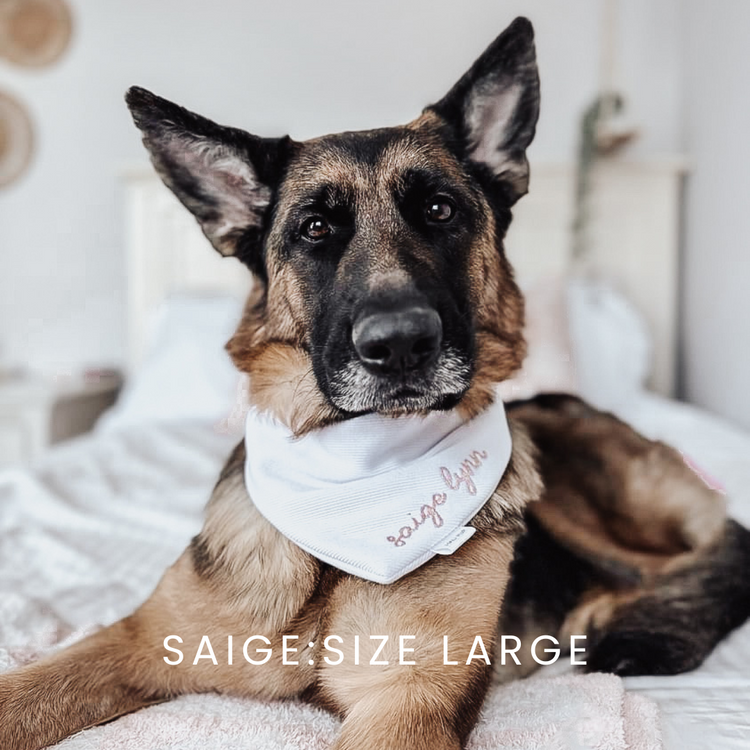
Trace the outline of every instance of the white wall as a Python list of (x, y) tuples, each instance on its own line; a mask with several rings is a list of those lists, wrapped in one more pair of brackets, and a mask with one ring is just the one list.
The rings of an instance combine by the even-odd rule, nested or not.
[(699, 0), (690, 0), (686, 5), (685, 70), (685, 145), (693, 160), (693, 171), (687, 185), (685, 220), (684, 353), (684, 388), (687, 398), (750, 428), (750, 53), (750, 3), (745, 0), (720, 0), (710, 3)]
[[(89, 363), (118, 363), (124, 359), (124, 272), (121, 191), (117, 176), (123, 167), (146, 159), (121, 98), (127, 86), (136, 82), (217, 120), (270, 136), (287, 132), (297, 139), (330, 131), (397, 124), (416, 115), (423, 105), (440, 97), (497, 33), (518, 13), (535, 21), (543, 91), (542, 116), (531, 159), (564, 160), (574, 155), (578, 114), (594, 94), (598, 83), (601, 0), (380, 0), (376, 4), (331, 0), (255, 0), (70, 0), (75, 12), (75, 41), (63, 61), (51, 69), (25, 72), (0, 62), (0, 86), (19, 95), (30, 108), (37, 128), (38, 146), (33, 167), (20, 182), (0, 193), (0, 363), (23, 363), (49, 371)], [(621, 56), (619, 78), (630, 97), (633, 119), (642, 127), (643, 137), (635, 149), (644, 153), (675, 152), (681, 141), (680, 0), (628, 0), (621, 3), (618, 45)]]

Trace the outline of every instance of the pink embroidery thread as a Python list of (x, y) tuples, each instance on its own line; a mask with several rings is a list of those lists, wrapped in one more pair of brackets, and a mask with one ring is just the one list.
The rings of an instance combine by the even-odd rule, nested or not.
[(400, 547), (405, 545), (408, 538), (429, 518), (433, 520), (434, 527), (439, 528), (443, 526), (444, 520), (437, 510), (437, 506), (442, 505), (446, 502), (447, 498), (446, 493), (434, 493), (431, 504), (422, 504), (420, 511), (420, 518), (412, 517), (412, 526), (405, 526), (399, 529), (399, 537), (389, 536), (386, 539), (397, 547)]
[(463, 484), (470, 495), (475, 495), (477, 491), (476, 486), (472, 478), (475, 473), (475, 469), (479, 468), (488, 455), (486, 451), (477, 451), (475, 450), (463, 461), (457, 473), (453, 473), (446, 467), (441, 467), (440, 471), (443, 479), (448, 488), (452, 490), (459, 490)]
[[(469, 494), (476, 495), (477, 489), (472, 478), (488, 456), (487, 451), (474, 450), (469, 455), (460, 465), (458, 472), (452, 473), (446, 466), (440, 467), (440, 473), (443, 480), (449, 489), (456, 491), (464, 487)], [(447, 493), (433, 493), (432, 502), (421, 506), (419, 518), (412, 516), (412, 524), (400, 528), (397, 536), (388, 536), (386, 540), (398, 547), (405, 546), (406, 542), (427, 520), (431, 519), (435, 528), (443, 527), (444, 521), (436, 507), (445, 504), (448, 498)]]

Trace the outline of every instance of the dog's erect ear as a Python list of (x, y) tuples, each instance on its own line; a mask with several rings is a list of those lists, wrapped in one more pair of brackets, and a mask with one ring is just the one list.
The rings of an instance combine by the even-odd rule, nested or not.
[(428, 109), (434, 110), (453, 127), (462, 151), (461, 156), (485, 167), (494, 178), (505, 186), (509, 200), (513, 202), (527, 192), (529, 168), (525, 153), (534, 136), (539, 109), (539, 81), (535, 55), (533, 27), (526, 18), (517, 18), (506, 30), (501, 33), (443, 99)]
[(126, 101), (157, 171), (165, 183), (195, 216), (208, 239), (222, 255), (235, 255), (257, 272), (261, 272), (258, 246), (263, 232), (264, 220), (285, 163), (290, 139), (263, 139), (238, 129), (221, 126), (138, 87), (131, 87), (126, 94)]

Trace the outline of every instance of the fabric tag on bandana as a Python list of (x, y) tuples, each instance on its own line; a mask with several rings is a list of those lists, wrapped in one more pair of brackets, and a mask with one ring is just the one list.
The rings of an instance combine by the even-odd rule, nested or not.
[(250, 497), (262, 515), (284, 535), (315, 557), (347, 572), (377, 583), (392, 583), (439, 554), (452, 554), (473, 535), (475, 529), (466, 525), (494, 493), (509, 463), (512, 448), (509, 427), (501, 400), (470, 421), (465, 421), (455, 410), (395, 418), (372, 414), (337, 423), (296, 439), (285, 425), (253, 409), (247, 415), (245, 481)]

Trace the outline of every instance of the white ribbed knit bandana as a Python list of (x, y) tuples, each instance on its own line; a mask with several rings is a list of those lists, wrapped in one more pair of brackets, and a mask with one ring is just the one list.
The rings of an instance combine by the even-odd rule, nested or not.
[(431, 413), (426, 416), (391, 418), (372, 414), (337, 423), (295, 439), (289, 429), (277, 421), (252, 409), (247, 416), (245, 481), (250, 497), (263, 516), (284, 535), (315, 557), (349, 573), (379, 583), (392, 583), (439, 554), (451, 554), (476, 531), (467, 525), (493, 493), (502, 478), (511, 456), (511, 437), (502, 402), (498, 399), (489, 409), (467, 423), (456, 411)]

